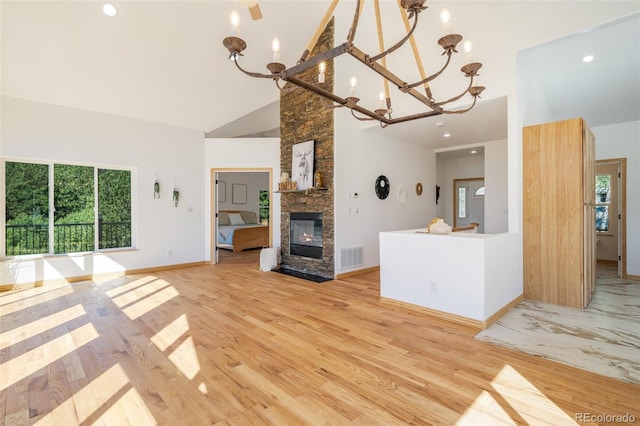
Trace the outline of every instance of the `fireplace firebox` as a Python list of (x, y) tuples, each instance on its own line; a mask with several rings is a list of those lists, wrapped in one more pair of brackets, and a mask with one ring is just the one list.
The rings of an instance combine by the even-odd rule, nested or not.
[(323, 247), (322, 236), (323, 229), (322, 220), (322, 213), (290, 213), (290, 254), (318, 259), (322, 259), (322, 245)]

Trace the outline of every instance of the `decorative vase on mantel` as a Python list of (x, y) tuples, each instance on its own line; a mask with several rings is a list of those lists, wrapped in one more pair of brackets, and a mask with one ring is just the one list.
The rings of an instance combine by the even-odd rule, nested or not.
[(317, 170), (314, 175), (314, 184), (315, 188), (321, 188), (323, 187), (322, 176), (320, 171), (318, 170)]

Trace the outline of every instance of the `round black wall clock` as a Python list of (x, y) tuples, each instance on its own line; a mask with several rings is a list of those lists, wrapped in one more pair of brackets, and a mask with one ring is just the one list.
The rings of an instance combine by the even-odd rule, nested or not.
[(385, 199), (388, 197), (390, 189), (389, 181), (387, 177), (381, 174), (376, 180), (375, 185), (375, 190), (376, 194), (379, 199)]

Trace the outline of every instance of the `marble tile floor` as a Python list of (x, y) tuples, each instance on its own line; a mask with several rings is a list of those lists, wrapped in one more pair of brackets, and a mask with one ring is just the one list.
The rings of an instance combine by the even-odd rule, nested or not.
[(537, 302), (524, 301), (512, 309), (492, 326), (476, 335), (477, 339), (546, 358), (628, 382), (640, 384), (640, 282), (620, 279), (613, 274), (601, 274), (599, 270), (596, 291), (586, 309), (581, 310)]

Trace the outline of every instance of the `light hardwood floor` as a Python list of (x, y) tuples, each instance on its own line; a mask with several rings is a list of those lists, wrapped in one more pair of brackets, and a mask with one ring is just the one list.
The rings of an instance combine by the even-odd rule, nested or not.
[(378, 272), (318, 284), (279, 274), (258, 271), (255, 252), (233, 262), (66, 285), (50, 286), (0, 293), (0, 424), (160, 424), (175, 425), (222, 424), (235, 425), (362, 424), (366, 425), (421, 424), (571, 424), (590, 415), (632, 415), (640, 422), (640, 387), (473, 339), (476, 330), (430, 317), (419, 309), (380, 301)]

